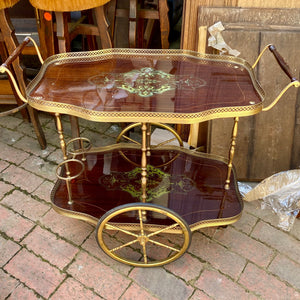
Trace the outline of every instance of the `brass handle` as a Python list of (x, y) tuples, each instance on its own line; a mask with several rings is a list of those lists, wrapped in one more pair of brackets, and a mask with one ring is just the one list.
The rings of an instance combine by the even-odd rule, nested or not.
[(8, 68), (9, 65), (17, 58), (18, 58), (21, 53), (26, 46), (31, 40), (30, 40), (27, 36), (21, 44), (19, 44), (19, 45), (11, 54), (2, 65), (3, 67)]
[(290, 79), (293, 83), (293, 81), (297, 81), (297, 79), (293, 76), (289, 66), (285, 61), (284, 59), (279, 53), (274, 45), (269, 45), (268, 47), (269, 49), (273, 54), (276, 60), (281, 68)]
[(19, 57), (25, 47), (31, 42), (33, 43), (40, 61), (43, 65), (43, 60), (42, 58), (39, 50), (38, 47), (35, 42), (31, 37), (27, 36), (19, 46), (15, 49), (1, 66), (7, 68), (15, 59)]
[(291, 81), (286, 87), (285, 86), (276, 98), (275, 98), (271, 104), (266, 107), (263, 108), (262, 111), (267, 111), (271, 109), (280, 99), (283, 95), (289, 88), (293, 86), (297, 88), (300, 87), (300, 82), (293, 76), (289, 66), (288, 65), (283, 58), (278, 52), (275, 46), (271, 44), (270, 44), (266, 46), (265, 47), (259, 55), (255, 62), (252, 66), (252, 69), (254, 69), (258, 63), (262, 56), (264, 52), (268, 49), (272, 52), (276, 60), (281, 68), (289, 78)]
[(27, 103), (27, 99), (23, 96), (15, 79), (14, 76), (10, 70), (9, 67), (19, 56), (25, 47), (29, 42), (33, 43), (40, 61), (43, 65), (43, 60), (37, 45), (34, 40), (30, 37), (26, 37), (22, 43), (16, 48), (6, 60), (0, 67), (0, 73), (7, 73), (10, 78), (13, 85), (19, 97), (23, 102)]
[(293, 76), (289, 66), (285, 61), (284, 59), (279, 53), (274, 45), (270, 44), (263, 49), (263, 50), (258, 57), (256, 61), (253, 65), (252, 68), (254, 68), (257, 64), (265, 50), (268, 49), (272, 52), (276, 60), (281, 68), (284, 72), (289, 78), (291, 82), (286, 86), (285, 86), (279, 94), (273, 101), (271, 104), (266, 107), (263, 108), (262, 111), (267, 111), (274, 107), (275, 105), (289, 88), (293, 86), (297, 88), (300, 86), (300, 84), (297, 78)]

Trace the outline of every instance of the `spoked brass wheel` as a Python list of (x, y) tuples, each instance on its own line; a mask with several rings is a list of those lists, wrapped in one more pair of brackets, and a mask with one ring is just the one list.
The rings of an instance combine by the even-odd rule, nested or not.
[[(175, 145), (183, 148), (183, 142), (181, 138), (177, 132), (171, 127), (165, 124), (159, 123), (147, 123), (147, 156), (151, 156), (151, 150), (158, 148), (161, 146)], [(138, 137), (132, 138), (128, 134), (133, 128), (142, 126), (142, 123), (133, 123), (121, 131), (116, 140), (117, 144), (123, 141), (133, 143), (142, 147), (142, 144)], [(168, 137), (164, 140), (157, 141), (156, 143), (152, 141), (151, 136), (151, 126), (159, 127), (168, 131)], [(164, 158), (164, 162), (154, 165), (157, 167), (165, 166), (172, 162), (177, 158), (179, 154), (174, 155), (170, 152), (167, 157)], [(141, 164), (130, 159), (121, 151), (120, 152), (125, 159), (134, 165), (139, 166)]]
[(96, 238), (99, 245), (104, 252), (117, 261), (134, 266), (145, 267), (149, 267), (160, 266), (171, 262), (175, 260), (185, 253), (189, 246), (191, 238), (191, 232), (189, 227), (185, 221), (176, 213), (169, 209), (158, 205), (143, 203), (133, 203), (116, 207), (108, 212), (100, 218), (96, 230)]
[[(153, 123), (148, 123), (148, 126), (154, 126), (162, 128), (170, 132), (172, 137), (171, 137), (167, 140), (162, 141), (156, 144), (152, 144), (150, 140), (150, 146), (152, 149), (156, 148), (160, 146), (167, 145), (175, 141), (177, 141), (177, 145), (182, 147), (183, 146), (183, 142), (181, 138), (177, 132), (171, 127), (167, 125), (160, 123), (155, 123), (151, 122)], [(127, 135), (130, 130), (136, 127), (141, 127), (142, 123), (134, 123), (124, 128), (118, 136), (116, 142), (118, 143), (122, 141), (122, 139), (136, 144), (141, 146), (141, 142), (135, 139), (131, 138)], [(151, 132), (148, 133), (151, 134)]]

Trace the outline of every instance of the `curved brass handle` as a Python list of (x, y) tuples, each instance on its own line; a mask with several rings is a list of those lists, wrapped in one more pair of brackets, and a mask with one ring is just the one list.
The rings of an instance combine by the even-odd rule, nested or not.
[(9, 77), (10, 78), (13, 85), (18, 96), (22, 101), (26, 103), (28, 102), (27, 100), (22, 94), (16, 81), (14, 76), (5, 64), (5, 63), (0, 66), (0, 73), (7, 73)]
[(264, 53), (269, 47), (270, 46), (272, 45), (270, 44), (268, 44), (268, 45), (264, 47), (264, 48), (260, 53), (255, 62), (252, 66), (252, 69), (254, 69), (258, 63)]
[(258, 57), (254, 64), (252, 65), (252, 69), (254, 69), (264, 53), (268, 48), (273, 54), (276, 60), (281, 68), (289, 78), (291, 81), (295, 81), (297, 80), (296, 77), (293, 76), (289, 66), (285, 61), (284, 59), (277, 50), (275, 46), (272, 44), (268, 44), (261, 52)]
[(274, 45), (269, 45), (269, 49), (273, 54), (278, 63), (281, 68), (290, 79), (292, 82), (297, 80), (292, 74), (292, 73), (289, 66), (285, 61), (284, 59), (279, 53)]
[(273, 101), (269, 106), (263, 108), (262, 111), (267, 111), (274, 107), (276, 104), (287, 90), (291, 87), (293, 86), (297, 88), (300, 86), (300, 82), (297, 80), (291, 82), (286, 86), (285, 86), (279, 94)]
[(0, 73), (7, 73), (10, 78), (17, 93), (19, 97), (23, 102), (27, 103), (27, 99), (23, 96), (15, 79), (14, 76), (9, 69), (9, 67), (19, 56), (22, 52), (26, 45), (30, 43), (31, 42), (33, 43), (40, 61), (43, 65), (43, 60), (37, 45), (34, 40), (30, 37), (26, 37), (22, 43), (16, 48), (6, 60), (0, 67)]
[(293, 76), (289, 66), (285, 61), (284, 59), (279, 53), (274, 45), (270, 44), (266, 46), (265, 47), (259, 55), (257, 59), (253, 65), (252, 64), (252, 69), (254, 69), (259, 61), (264, 52), (268, 49), (272, 52), (276, 60), (281, 68), (284, 72), (289, 78), (291, 82), (286, 86), (285, 86), (279, 94), (272, 103), (268, 106), (263, 108), (262, 111), (267, 111), (274, 107), (275, 105), (289, 88), (293, 86), (297, 88), (300, 86), (300, 83), (298, 79), (297, 81), (297, 78)]
[(3, 66), (7, 68), (10, 64), (12, 64), (15, 59), (18, 58), (22, 51), (27, 45), (30, 41), (30, 39), (26, 37), (22, 43), (20, 44), (19, 45), (10, 55), (2, 65)]
[(2, 65), (2, 66), (7, 67), (17, 58), (19, 57), (25, 47), (31, 42), (32, 42), (35, 48), (41, 64), (44, 62), (41, 56), (40, 52), (36, 43), (31, 37), (27, 36), (23, 41), (10, 55), (7, 59)]

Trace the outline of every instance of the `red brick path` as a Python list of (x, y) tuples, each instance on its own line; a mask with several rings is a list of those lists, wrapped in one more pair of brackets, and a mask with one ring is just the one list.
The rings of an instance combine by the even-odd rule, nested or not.
[[(300, 220), (298, 219), (290, 232), (281, 231), (277, 226), (277, 216), (268, 211), (259, 209), (259, 203), (246, 203), (242, 218), (236, 223), (226, 228), (208, 228), (195, 232), (188, 252), (178, 260), (162, 267), (146, 269), (132, 267), (118, 263), (106, 256), (98, 247), (94, 235), (94, 228), (89, 224), (62, 216), (53, 211), (50, 204), (50, 191), (55, 181), (54, 170), (61, 157), (57, 135), (52, 117), (42, 114), (43, 125), (49, 145), (46, 150), (40, 150), (30, 124), (24, 123), (19, 115), (0, 118), (0, 299), (57, 299), (61, 300), (84, 299), (130, 300), (139, 299), (185, 300), (208, 299), (273, 299), (287, 300), (300, 299)], [(92, 137), (94, 144), (108, 144), (113, 142), (119, 129), (117, 125), (101, 124), (96, 129), (94, 124), (81, 121), (84, 129), (83, 136)], [(65, 121), (66, 133), (70, 131), (67, 117)]]

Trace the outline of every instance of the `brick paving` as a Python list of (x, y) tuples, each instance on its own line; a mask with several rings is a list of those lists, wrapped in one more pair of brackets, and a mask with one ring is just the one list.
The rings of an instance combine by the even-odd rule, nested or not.
[[(62, 157), (60, 151), (53, 118), (46, 114), (40, 114), (48, 145), (47, 149), (40, 150), (31, 126), (18, 115), (0, 118), (0, 285), (0, 300), (5, 299), (69, 299), (106, 299), (110, 300), (155, 299), (169, 300), (224, 299), (278, 299), (283, 300), (300, 299), (300, 220), (298, 219), (289, 233), (277, 228), (277, 216), (266, 210), (261, 210), (258, 202), (246, 203), (242, 218), (236, 223), (225, 228), (208, 228), (194, 232), (191, 245), (186, 254), (178, 260), (162, 267), (152, 268), (137, 268), (119, 263), (111, 259), (100, 250), (95, 239), (94, 227), (84, 222), (59, 215), (50, 206), (50, 192), (55, 182), (54, 169)], [(91, 138), (93, 145), (106, 145), (113, 142), (120, 128), (116, 125), (91, 123), (81, 120), (82, 135)], [(68, 118), (64, 118), (64, 125), (67, 136), (70, 132)]]

